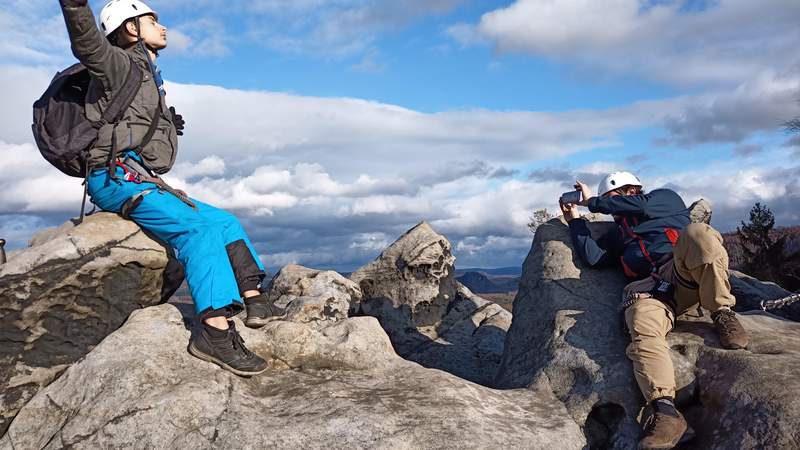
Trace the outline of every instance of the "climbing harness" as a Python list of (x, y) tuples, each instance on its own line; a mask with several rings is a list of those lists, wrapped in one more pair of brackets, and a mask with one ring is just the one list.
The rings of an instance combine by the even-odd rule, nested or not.
[[(134, 159), (127, 156), (123, 158), (118, 158), (114, 166), (123, 169), (123, 174), (122, 179), (126, 181), (138, 184), (145, 183), (151, 183), (156, 185), (159, 191), (166, 192), (173, 195), (187, 205), (196, 210), (197, 208), (194, 202), (183, 192), (173, 188), (168, 184), (159, 176), (150, 176), (148, 170)], [(135, 202), (132, 209), (129, 205), (128, 213), (134, 209), (146, 194), (133, 196), (129, 201)]]

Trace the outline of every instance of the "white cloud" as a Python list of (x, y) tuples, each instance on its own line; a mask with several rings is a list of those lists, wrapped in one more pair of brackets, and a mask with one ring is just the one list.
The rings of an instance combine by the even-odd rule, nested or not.
[(219, 57), (228, 55), (231, 51), (227, 43), (233, 39), (227, 32), (224, 23), (217, 19), (201, 18), (177, 25), (168, 29), (168, 44), (170, 50), (175, 50), (180, 53), (187, 53), (193, 56), (204, 56)]
[(177, 16), (188, 17), (193, 20), (180, 26), (180, 31), (191, 36), (197, 22), (210, 18), (222, 17), (243, 25), (225, 35), (227, 39), (243, 39), (259, 43), (279, 52), (308, 54), (327, 59), (338, 59), (354, 57), (368, 58), (362, 60), (362, 68), (373, 70), (382, 66), (380, 62), (370, 61), (369, 56), (374, 44), (382, 35), (400, 29), (421, 18), (451, 11), (465, 0), (397, 0), (389, 2), (381, 0), (232, 0), (223, 2), (211, 0), (153, 0), (154, 8), (163, 12), (162, 17), (166, 21)]
[(477, 24), (459, 24), (450, 28), (449, 35), (467, 45), (477, 42), (489, 42), (500, 52), (518, 52), (534, 54), (626, 75), (640, 74), (656, 80), (674, 83), (713, 83), (738, 84), (768, 68), (780, 71), (795, 69), (800, 61), (795, 46), (800, 38), (800, 2), (793, 0), (725, 0), (698, 2), (686, 0), (656, 1), (626, 0), (517, 0), (510, 5), (484, 14)]
[(83, 192), (80, 179), (67, 177), (47, 163), (33, 144), (10, 144), (0, 141), (0, 175), (0, 214), (70, 212), (77, 213)]
[(196, 163), (188, 162), (179, 162), (175, 164), (170, 172), (170, 176), (178, 178), (190, 178), (208, 176), (219, 176), (225, 174), (225, 162), (219, 156), (209, 156)]
[(0, 27), (3, 31), (3, 38), (0, 44), (0, 57), (4, 63), (54, 64), (59, 65), (65, 64), (70, 59), (65, 55), (71, 55), (69, 48), (69, 43), (63, 19), (56, 3), (39, 0), (27, 1), (12, 0), (0, 6)]
[(194, 42), (192, 38), (183, 32), (178, 29), (172, 28), (168, 30), (168, 46), (169, 50), (178, 53), (183, 53), (188, 51)]
[(800, 91), (800, 77), (796, 74), (782, 76), (766, 71), (747, 81), (725, 95), (710, 95), (698, 96), (693, 103), (676, 113), (668, 114), (663, 123), (669, 136), (666, 140), (684, 146), (716, 142), (743, 142), (755, 132), (765, 130), (779, 130), (787, 119), (796, 115), (800, 110), (796, 101)]
[[(541, 171), (525, 181), (513, 176), (513, 170), (524, 173), (528, 164), (579, 152), (594, 152), (594, 161), (567, 170), (594, 175), (612, 169), (624, 133), (707, 107), (713, 114), (700, 127), (743, 127), (749, 134), (771, 127), (764, 121), (751, 126), (747, 110), (779, 96), (795, 86), (785, 79), (768, 77), (727, 94), (691, 96), (662, 101), (641, 102), (605, 110), (577, 110), (557, 113), (473, 110), (427, 114), (392, 105), (347, 98), (323, 98), (169, 83), (169, 98), (187, 120), (186, 135), (180, 140), (179, 162), (167, 180), (203, 201), (229, 209), (242, 218), (257, 247), (271, 267), (290, 262), (329, 267), (352, 268), (377, 255), (383, 246), (420, 220), (428, 220), (454, 243), (460, 265), (513, 265), (522, 260), (529, 247), (530, 234), (525, 225), (532, 210), (546, 207), (555, 212), (557, 198), (572, 179), (566, 171)], [(80, 180), (67, 178), (45, 163), (31, 143), (29, 131), (30, 104), (48, 82), (49, 70), (9, 66), (0, 73), (0, 81), (15, 79), (18, 85), (0, 111), (0, 133), (9, 143), (0, 144), (0, 215), (16, 224), (51, 225), (77, 213), (81, 194)], [(765, 144), (763, 158), (746, 171), (732, 163), (728, 166), (711, 166), (648, 181), (679, 186), (688, 202), (702, 194), (717, 203), (719, 227), (733, 227), (757, 199), (773, 202), (780, 221), (797, 217), (797, 206), (783, 201), (792, 190), (770, 178), (775, 169), (767, 163), (777, 152)], [(711, 173), (729, 174), (729, 180), (749, 180), (740, 184), (716, 182)], [(797, 104), (788, 102), (785, 117), (797, 116)], [(0, 228), (20, 238), (19, 226)], [(794, 149), (780, 147), (786, 160)], [(674, 131), (676, 138), (693, 134)], [(785, 114), (776, 108), (771, 114)]]
[(244, 91), (205, 86), (168, 84), (171, 99), (187, 121), (185, 135), (181, 143), (183, 157), (197, 160), (211, 156), (220, 156), (233, 169), (261, 164), (315, 162), (340, 175), (353, 178), (364, 175), (383, 180), (394, 175), (419, 174), (443, 165), (442, 177), (454, 170), (452, 165), (472, 161), (490, 161), (495, 168), (597, 148), (619, 145), (618, 133), (626, 129), (655, 123), (671, 114), (677, 114), (684, 101), (644, 102), (606, 111), (571, 111), (562, 113), (516, 112), (496, 112), (484, 110), (455, 111), (427, 114), (391, 105), (355, 99), (306, 97), (277, 93)]

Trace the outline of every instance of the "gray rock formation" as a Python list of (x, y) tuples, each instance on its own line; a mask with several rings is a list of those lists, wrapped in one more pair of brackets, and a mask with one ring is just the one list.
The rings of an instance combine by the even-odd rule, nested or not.
[(147, 236), (133, 223), (111, 214), (100, 213), (86, 218), (83, 225), (76, 227), (69, 224), (35, 237), (32, 242), (34, 246), (17, 253), (0, 269), (0, 335), (0, 435), (21, 406), (69, 365), (87, 353), (106, 336), (118, 328), (134, 309), (157, 304), (162, 301), (163, 273), (168, 264), (167, 254), (161, 245)]
[(454, 279), (454, 259), (449, 241), (443, 236), (438, 234), (426, 223), (422, 222), (403, 235), (374, 261), (352, 274), (351, 279), (359, 284), (364, 295), (360, 310), (362, 314), (376, 317), (389, 335), (399, 355), (428, 367), (444, 370), (480, 384), (489, 385), (494, 378), (502, 351), (505, 334), (511, 322), (511, 314), (499, 306), (476, 296)]
[(374, 261), (354, 272), (350, 278), (359, 285), (365, 298), (361, 306), (364, 313), (378, 317), (382, 323), (392, 321), (398, 324), (386, 328), (391, 330), (409, 327), (422, 327), (435, 325), (443, 318), (451, 301), (455, 298), (456, 287), (453, 275), (453, 267), (455, 259), (451, 252), (451, 246), (445, 237), (436, 233), (426, 222), (422, 222), (407, 232), (388, 248)]
[(433, 331), (433, 340), (427, 340), (422, 344), (408, 352), (404, 357), (426, 367), (442, 369), (467, 380), (487, 386), (492, 386), (503, 352), (506, 333), (512, 322), (512, 314), (498, 305), (475, 295), (462, 285), (458, 285), (456, 298), (450, 305), (449, 311), (438, 326)]
[[(562, 406), (550, 393), (495, 391), (401, 359), (391, 352), (387, 337), (372, 317), (331, 322), (327, 338), (316, 335), (321, 324), (272, 322), (264, 332), (242, 329), (245, 342), (272, 362), (273, 369), (252, 379), (240, 378), (188, 355), (185, 348), (190, 332), (173, 304), (136, 311), (125, 325), (33, 399), (20, 412), (0, 442), (0, 450), (27, 448), (162, 448), (443, 449), (521, 448), (532, 449), (581, 449), (585, 443), (580, 429), (569, 417)], [(284, 356), (271, 351), (286, 347), (294, 360), (286, 364)], [(304, 336), (299, 341), (294, 338), (302, 328), (315, 328)], [(276, 332), (279, 326), (293, 327), (284, 334)]]
[(347, 318), (350, 310), (357, 308), (361, 301), (362, 295), (361, 291), (356, 284), (333, 271), (319, 271), (296, 265), (287, 265), (281, 269), (271, 281), (268, 287), (269, 300), (281, 307), (286, 308), (286, 319), (291, 321), (300, 322), (335, 320)]
[[(617, 269), (599, 270), (586, 268), (573, 252), (568, 228), (557, 219), (539, 227), (530, 253), (525, 261), (520, 289), (514, 304), (514, 318), (508, 333), (497, 381), (501, 387), (551, 390), (565, 405), (575, 421), (582, 424), (590, 447), (627, 449), (636, 447), (639, 427), (636, 422), (643, 400), (635, 383), (630, 362), (624, 354), (629, 339), (623, 330), (621, 313), (618, 309), (625, 280)], [(697, 433), (696, 439), (684, 448), (790, 448), (797, 445), (800, 426), (800, 402), (786, 392), (800, 392), (800, 325), (767, 315), (748, 315), (741, 320), (753, 337), (749, 351), (722, 351), (707, 316), (697, 319), (682, 317), (670, 337), (679, 388), (678, 401)], [(601, 232), (610, 223), (589, 223), (592, 232)]]

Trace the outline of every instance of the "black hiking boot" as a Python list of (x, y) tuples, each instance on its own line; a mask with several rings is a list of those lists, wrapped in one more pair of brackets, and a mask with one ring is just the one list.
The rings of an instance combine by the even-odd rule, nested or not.
[(202, 330), (191, 338), (188, 349), (189, 353), (198, 358), (215, 364), (237, 375), (247, 377), (263, 373), (267, 368), (267, 362), (246, 348), (243, 340), (232, 321), (228, 321), (229, 328), (225, 330), (220, 330), (205, 324), (201, 324)]
[(749, 341), (748, 334), (736, 317), (735, 311), (723, 308), (715, 312), (711, 316), (718, 334), (722, 347), (728, 349), (743, 349), (747, 347)]
[(259, 328), (264, 326), (271, 320), (276, 317), (283, 315), (285, 311), (269, 301), (266, 294), (262, 293), (256, 296), (244, 299), (246, 314), (245, 325), (251, 328)]
[(644, 437), (639, 441), (638, 450), (666, 450), (674, 448), (680, 441), (687, 429), (688, 425), (681, 413), (677, 411), (672, 400), (668, 398), (653, 400), (651, 404), (653, 411), (644, 424)]

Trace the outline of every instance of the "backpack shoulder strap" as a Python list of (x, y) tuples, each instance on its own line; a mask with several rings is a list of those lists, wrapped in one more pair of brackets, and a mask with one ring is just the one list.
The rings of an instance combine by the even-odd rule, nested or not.
[(138, 44), (145, 56), (154, 86), (159, 100), (154, 112), (147, 132), (138, 147), (133, 150), (140, 156), (144, 148), (151, 140), (156, 130), (160, 120), (161, 115), (161, 111), (164, 107), (164, 101), (159, 88), (155, 68), (150, 56), (145, 47), (143, 42), (140, 37)]
[(97, 129), (107, 124), (116, 122), (120, 120), (125, 111), (129, 108), (141, 86), (143, 78), (143, 72), (135, 61), (131, 55), (129, 71), (121, 88), (111, 99), (102, 115), (101, 120), (93, 124)]
[(139, 146), (134, 149), (137, 154), (141, 154), (145, 146), (149, 143), (153, 136), (160, 121), (161, 111), (163, 107), (163, 98), (159, 93), (159, 101), (154, 110), (153, 118), (152, 116), (151, 120), (150, 125), (147, 132), (143, 138)]

